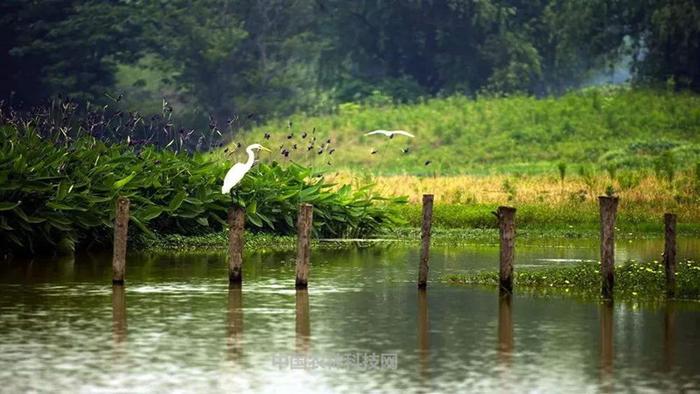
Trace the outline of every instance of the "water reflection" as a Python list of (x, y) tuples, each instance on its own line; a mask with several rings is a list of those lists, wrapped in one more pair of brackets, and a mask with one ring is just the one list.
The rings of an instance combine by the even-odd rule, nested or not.
[(612, 391), (613, 359), (614, 355), (613, 342), (613, 300), (606, 300), (601, 303), (599, 308), (600, 332), (600, 363), (601, 385), (605, 391)]
[(510, 366), (512, 360), (513, 346), (514, 348), (513, 333), (512, 306), (512, 294), (506, 293), (501, 293), (499, 297), (498, 320), (498, 354), (500, 363), (505, 366)]
[(309, 307), (309, 297), (307, 289), (298, 289), (296, 292), (296, 351), (299, 353), (304, 353), (308, 352), (310, 344), (310, 330)]
[(664, 327), (663, 350), (664, 359), (663, 364), (664, 371), (671, 371), (674, 365), (675, 353), (675, 319), (675, 303), (671, 301), (667, 301), (664, 311)]
[(426, 289), (418, 289), (418, 348), (420, 371), (421, 376), (425, 383), (430, 378), (429, 367), (429, 359), (430, 353), (429, 334), (430, 330), (429, 325), (428, 304), (427, 293)]
[(231, 283), (229, 286), (228, 297), (228, 324), (227, 347), (230, 359), (234, 360), (238, 359), (242, 355), (243, 349), (242, 337), (243, 335), (243, 315), (242, 292), (242, 288), (240, 284)]
[[(77, 258), (72, 270), (53, 261), (32, 264), (0, 263), (0, 379), (6, 392), (38, 392), (50, 387), (59, 392), (118, 392), (127, 387), (145, 387), (154, 392), (228, 392), (231, 387), (260, 392), (301, 389), (311, 392), (521, 392), (596, 392), (621, 388), (631, 391), (665, 392), (695, 389), (700, 378), (700, 338), (696, 333), (700, 323), (700, 303), (678, 301), (667, 304), (619, 301), (614, 307), (568, 297), (541, 297), (522, 292), (500, 299), (496, 290), (434, 282), (429, 293), (415, 293), (417, 249), (398, 248), (385, 250), (317, 251), (315, 265), (314, 331), (311, 339), (309, 292), (286, 290), (294, 272), (294, 253), (287, 253), (282, 264), (275, 254), (251, 253), (246, 260), (245, 312), (240, 288), (230, 288), (221, 279), (227, 276), (223, 257), (181, 255), (129, 259), (129, 324), (127, 331), (125, 288), (117, 287), (105, 294), (111, 273), (111, 256)], [(299, 351), (308, 357), (363, 352), (398, 354), (398, 369), (313, 368), (307, 371), (274, 365), (269, 361), (277, 355)], [(481, 265), (493, 267), (497, 251), (476, 262), (458, 254), (466, 248), (455, 247), (449, 259), (437, 253), (430, 268), (436, 277)], [(558, 258), (544, 249), (535, 258)], [(518, 322), (518, 347), (514, 347), (515, 318)], [(610, 378), (606, 386), (601, 385), (605, 370)]]
[(113, 341), (117, 344), (125, 342), (127, 334), (127, 314), (126, 310), (125, 287), (121, 285), (112, 285), (112, 331)]

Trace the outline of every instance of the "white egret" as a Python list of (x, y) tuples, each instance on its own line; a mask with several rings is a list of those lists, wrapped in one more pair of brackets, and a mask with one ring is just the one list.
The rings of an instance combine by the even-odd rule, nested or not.
[(381, 134), (387, 136), (387, 137), (392, 138), (396, 135), (403, 135), (414, 139), (414, 135), (406, 131), (402, 130), (380, 130), (382, 129), (378, 130), (371, 131), (365, 134), (366, 135), (370, 135)]
[(252, 144), (247, 147), (246, 151), (248, 155), (248, 160), (244, 163), (236, 163), (227, 173), (224, 180), (221, 193), (226, 194), (230, 193), (232, 188), (240, 182), (248, 171), (252, 168), (255, 158), (254, 150), (262, 150), (270, 152), (270, 150), (259, 144)]

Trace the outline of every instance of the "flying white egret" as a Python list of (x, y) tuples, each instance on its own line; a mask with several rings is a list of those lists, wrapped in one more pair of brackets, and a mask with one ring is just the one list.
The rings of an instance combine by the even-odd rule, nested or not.
[(365, 134), (365, 135), (369, 135), (382, 134), (390, 138), (393, 138), (395, 134), (396, 135), (403, 135), (414, 139), (414, 135), (406, 131), (402, 130), (380, 130), (382, 129), (378, 130), (371, 131)]
[(251, 168), (254, 163), (255, 157), (254, 150), (262, 150), (270, 152), (270, 150), (259, 144), (252, 144), (247, 147), (246, 151), (248, 155), (248, 160), (244, 163), (236, 163), (227, 173), (224, 180), (221, 193), (226, 194), (230, 193), (231, 189), (242, 180), (245, 175)]

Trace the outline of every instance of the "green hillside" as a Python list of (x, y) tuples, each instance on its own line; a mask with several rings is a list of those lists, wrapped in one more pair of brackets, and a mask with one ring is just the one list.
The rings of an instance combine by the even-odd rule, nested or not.
[[(569, 164), (586, 163), (603, 168), (653, 168), (662, 162), (678, 167), (694, 165), (700, 158), (700, 95), (623, 87), (605, 87), (576, 91), (557, 98), (538, 99), (524, 96), (470, 99), (460, 96), (427, 100), (418, 104), (384, 105), (342, 104), (332, 115), (318, 116), (296, 115), (288, 119), (280, 119), (248, 131), (234, 141), (243, 145), (259, 142), (269, 146), (278, 160), (293, 160), (317, 166), (328, 166), (329, 160), (332, 167), (379, 173), (448, 174), (459, 173), (492, 173), (509, 172), (536, 173), (553, 170), (561, 162)], [(416, 139), (398, 136), (391, 140), (380, 135), (364, 136), (365, 132), (376, 129), (402, 129), (415, 133)], [(319, 155), (318, 150), (329, 137), (332, 143)], [(317, 137), (313, 149), (307, 150), (312, 136)], [(286, 159), (279, 153), (284, 149), (291, 151)], [(266, 132), (272, 134), (269, 142), (263, 138)], [(302, 139), (304, 130), (309, 135)]]

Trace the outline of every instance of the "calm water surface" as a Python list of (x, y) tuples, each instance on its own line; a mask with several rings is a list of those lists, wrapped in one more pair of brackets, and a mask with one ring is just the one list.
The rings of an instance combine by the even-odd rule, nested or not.
[[(378, 246), (370, 248), (313, 252), (309, 292), (295, 292), (293, 253), (248, 253), (244, 261), (244, 288), (229, 288), (226, 278), (226, 258), (224, 254), (167, 256), (129, 255), (126, 288), (112, 287), (110, 255), (81, 255), (70, 259), (0, 262), (0, 392), (222, 392), (245, 391), (274, 392), (347, 392), (382, 391), (427, 392), (488, 391), (523, 392), (700, 391), (700, 303), (680, 302), (649, 305), (634, 303), (598, 304), (575, 299), (530, 296), (517, 293), (510, 299), (501, 298), (493, 291), (431, 282), (427, 294), (416, 290), (418, 246)], [(597, 259), (596, 241), (548, 241), (539, 246), (517, 247), (516, 269)], [(433, 247), (430, 276), (434, 280), (447, 273), (478, 269), (496, 269), (498, 248), (492, 246)], [(660, 259), (661, 240), (649, 240), (618, 244), (618, 259)], [(700, 240), (679, 239), (679, 258), (699, 259)]]

